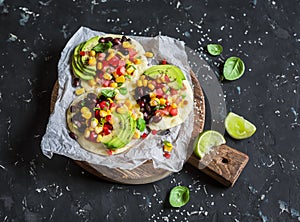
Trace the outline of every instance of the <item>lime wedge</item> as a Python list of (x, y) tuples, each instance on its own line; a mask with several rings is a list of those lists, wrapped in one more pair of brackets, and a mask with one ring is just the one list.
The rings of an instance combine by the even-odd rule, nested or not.
[(226, 130), (230, 136), (236, 139), (243, 139), (251, 137), (256, 131), (256, 127), (252, 123), (240, 116), (230, 111), (225, 119), (225, 126)]
[(226, 143), (226, 141), (222, 134), (219, 133), (219, 132), (212, 130), (207, 130), (207, 131), (200, 133), (195, 143), (194, 150), (195, 155), (201, 159), (206, 154), (210, 151), (212, 147), (221, 145)]

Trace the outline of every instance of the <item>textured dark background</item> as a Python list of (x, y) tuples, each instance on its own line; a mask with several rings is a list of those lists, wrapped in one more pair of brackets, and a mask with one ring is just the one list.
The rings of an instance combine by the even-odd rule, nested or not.
[[(116, 1), (110, 0), (73, 1), (69, 0), (61, 1), (50, 0), (32, 1), (0, 0), (0, 180), (0, 220), (5, 221), (220, 221), (261, 221), (265, 222), (280, 221), (300, 221), (300, 195), (299, 112), (300, 101), (299, 92), (300, 1), (263, 1), (259, 0), (247, 1), (228, 0), (224, 1), (210, 0), (205, 1), (187, 0), (183, 1), (139, 0)], [(49, 115), (50, 97), (52, 88), (57, 78), (57, 65), (61, 51), (68, 40), (81, 26), (110, 33), (121, 33), (147, 36), (166, 35), (181, 39), (191, 48), (202, 54), (217, 74), (226, 58), (233, 55), (241, 57), (246, 65), (246, 72), (242, 78), (233, 82), (222, 83), (228, 109), (246, 117), (257, 126), (257, 133), (250, 139), (237, 141), (225, 136), (229, 145), (249, 155), (250, 160), (234, 187), (225, 188), (187, 164), (182, 171), (153, 184), (134, 186), (120, 185), (103, 181), (85, 172), (72, 161), (64, 157), (56, 155), (50, 160), (41, 153), (40, 142), (45, 130)], [(170, 189), (178, 184), (190, 187), (191, 199), (187, 205), (179, 209), (171, 209), (167, 200)], [(204, 48), (210, 42), (218, 42), (223, 45), (224, 51), (220, 57), (209, 57)]]

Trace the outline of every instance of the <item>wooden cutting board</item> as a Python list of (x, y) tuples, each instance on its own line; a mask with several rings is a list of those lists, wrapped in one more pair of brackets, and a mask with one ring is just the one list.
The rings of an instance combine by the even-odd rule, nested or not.
[[(248, 156), (226, 145), (224, 145), (215, 148), (214, 151), (207, 155), (201, 160), (192, 154), (187, 161), (189, 163), (226, 186), (232, 186), (239, 176), (248, 161)], [(162, 179), (173, 173), (163, 169), (155, 169), (151, 160), (150, 160), (140, 166), (132, 170), (125, 170), (116, 168), (109, 168), (105, 166), (97, 165), (82, 161), (74, 161), (82, 168), (96, 176), (109, 181), (126, 184), (142, 184), (151, 183)], [(196, 102), (194, 112), (194, 126), (192, 134), (192, 138), (195, 139), (199, 133), (203, 131), (205, 119), (205, 104), (204, 95), (197, 78), (194, 73), (191, 73), (192, 80), (194, 87), (194, 98)], [(51, 103), (50, 110), (53, 111), (58, 93), (58, 82), (56, 82), (53, 88), (51, 99)]]

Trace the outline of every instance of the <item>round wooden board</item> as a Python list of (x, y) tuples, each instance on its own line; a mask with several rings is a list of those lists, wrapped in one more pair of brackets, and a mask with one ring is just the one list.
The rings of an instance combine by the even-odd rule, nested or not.
[[(104, 166), (92, 164), (82, 161), (75, 161), (78, 165), (90, 173), (102, 179), (114, 182), (126, 184), (142, 184), (151, 183), (162, 179), (173, 173), (164, 169), (155, 169), (151, 160), (148, 161), (136, 168), (132, 170), (126, 170), (115, 168), (111, 168)], [(205, 104), (204, 95), (196, 76), (192, 71), (191, 76), (192, 82), (194, 86), (194, 126), (192, 134), (192, 138), (195, 138), (199, 133), (203, 131), (205, 119)], [(53, 88), (51, 99), (50, 111), (52, 112), (57, 98), (58, 92), (58, 82), (56, 82)], [(192, 153), (188, 154), (191, 155)]]

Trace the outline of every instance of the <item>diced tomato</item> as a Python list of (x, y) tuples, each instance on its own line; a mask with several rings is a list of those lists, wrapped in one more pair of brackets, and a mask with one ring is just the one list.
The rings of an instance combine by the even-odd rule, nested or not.
[(178, 113), (178, 109), (176, 108), (171, 108), (169, 112), (171, 116), (176, 116)]
[(97, 137), (98, 136), (96, 132), (92, 131), (91, 131), (89, 136), (89, 140), (94, 141), (96, 141)]
[(111, 132), (112, 126), (109, 124), (105, 123), (103, 127), (102, 133), (105, 135), (109, 135)]
[(136, 50), (132, 48), (128, 48), (129, 56), (131, 58), (133, 58), (137, 53), (137, 51)]
[(167, 83), (171, 81), (170, 80), (167, 74), (166, 76), (165, 74), (164, 78)]
[(166, 58), (165, 60), (164, 58), (161, 62), (161, 64), (165, 65), (166, 64), (167, 64)]
[(113, 57), (109, 60), (109, 64), (115, 67), (118, 66), (120, 58), (119, 60), (119, 57), (115, 56)]
[(165, 152), (164, 152), (163, 156), (167, 159), (169, 159), (171, 155), (169, 154), (171, 153)]
[(143, 133), (141, 137), (143, 139), (144, 139), (149, 135), (147, 133)]
[(101, 68), (105, 71), (104, 67), (107, 68), (105, 67), (109, 66), (109, 62), (105, 60), (102, 62), (102, 67), (104, 68)]
[(109, 106), (109, 102), (107, 101), (101, 101), (100, 104), (99, 103), (101, 109), (104, 110), (108, 110)]
[(104, 80), (102, 84), (103, 87), (108, 87), (109, 86), (111, 81), (109, 80)]
[(100, 118), (100, 112), (97, 108), (97, 110), (95, 110), (95, 118), (99, 120)]
[(116, 104), (112, 102), (111, 104), (110, 102), (110, 109), (117, 106), (116, 105)]
[(164, 116), (169, 115), (169, 111), (165, 108), (166, 109), (157, 110), (155, 111), (155, 115), (157, 115)]
[(124, 60), (119, 60), (119, 62), (118, 66), (125, 66), (126, 65), (126, 61)]
[(158, 134), (157, 133), (157, 130), (153, 130), (150, 132), (154, 135)]
[(163, 84), (159, 83), (156, 82), (156, 88), (159, 89), (157, 88), (162, 88), (163, 86)]
[(109, 122), (111, 120), (112, 116), (111, 115), (107, 115), (106, 117), (106, 121)]
[(80, 51), (79, 55), (80, 53), (80, 56), (85, 56), (85, 52), (84, 51)]
[(159, 98), (163, 97), (164, 93), (162, 89), (161, 88), (157, 88), (155, 94), (156, 92), (156, 97)]
[(113, 151), (108, 149), (107, 152), (107, 153), (110, 157), (113, 153)]
[(119, 75), (123, 75), (126, 74), (126, 70), (125, 66), (120, 66), (116, 69), (116, 73)]

